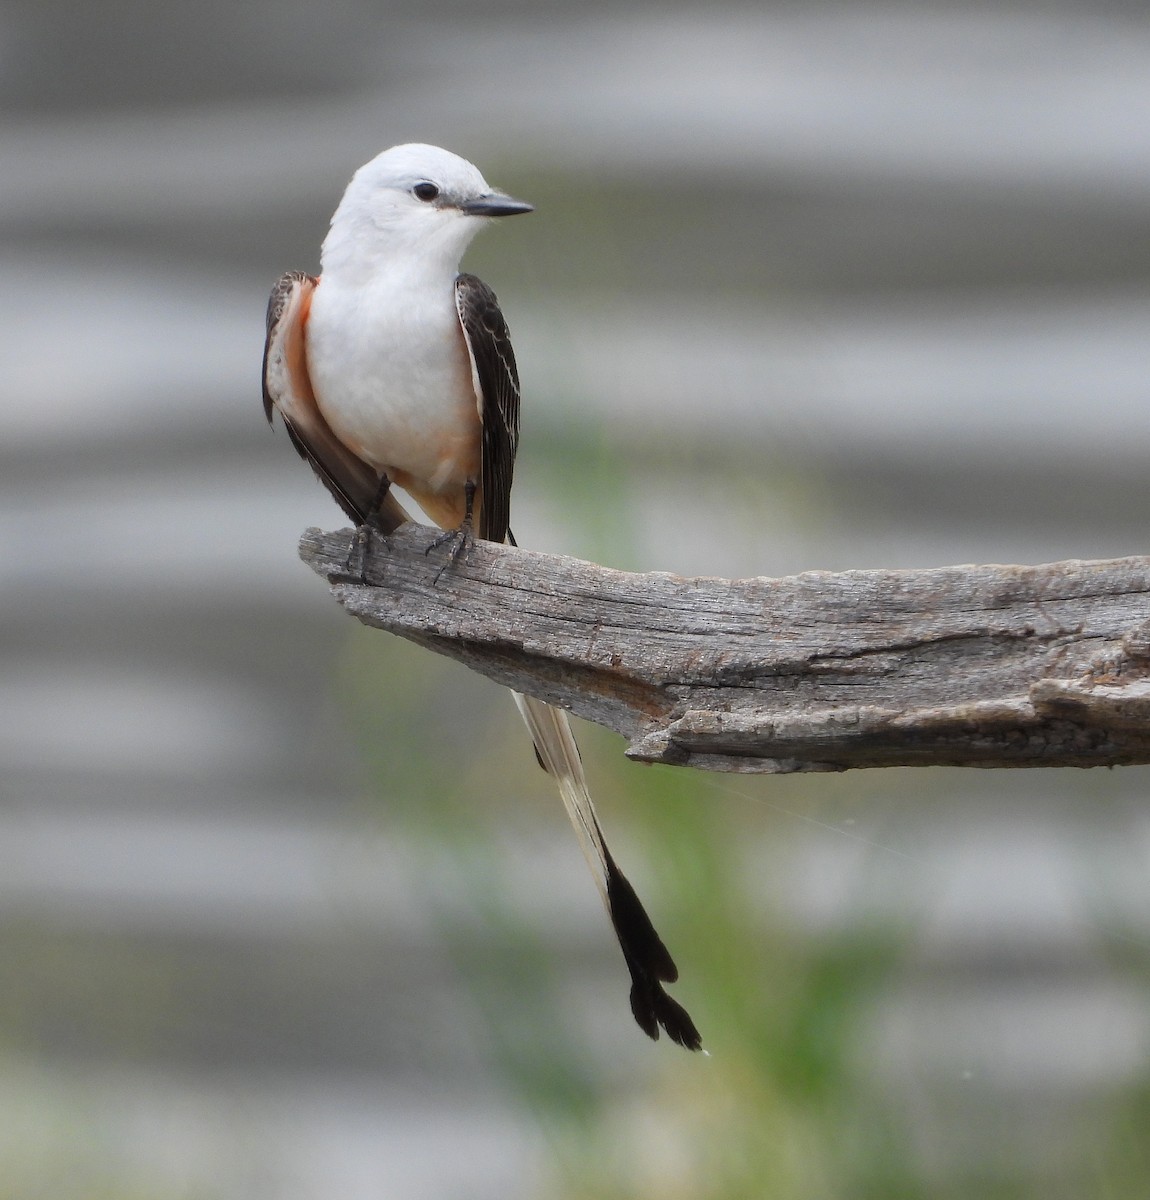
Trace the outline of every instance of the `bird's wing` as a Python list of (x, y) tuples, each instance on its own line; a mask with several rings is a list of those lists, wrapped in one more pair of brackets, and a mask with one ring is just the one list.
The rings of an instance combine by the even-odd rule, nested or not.
[[(274, 411), (279, 411), (294, 447), (310, 465), (348, 517), (358, 525), (365, 523), (376, 501), (380, 480), (378, 473), (339, 441), (318, 409), (308, 372), (305, 336), (306, 322), (317, 278), (295, 271), (283, 274), (272, 289), (267, 308), (267, 332), (263, 361), (263, 398), (265, 414), (270, 424)], [(400, 504), (389, 493), (378, 514), (378, 526), (388, 533), (410, 519)]]
[(482, 430), (479, 537), (502, 543), (507, 539), (509, 528), (510, 496), (519, 429), (520, 388), (515, 358), (506, 324), (493, 291), (476, 276), (461, 273), (455, 284), (456, 304), (470, 359)]

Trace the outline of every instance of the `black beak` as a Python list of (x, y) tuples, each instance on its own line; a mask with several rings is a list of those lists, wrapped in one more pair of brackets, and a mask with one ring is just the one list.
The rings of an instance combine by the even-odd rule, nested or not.
[(461, 211), (468, 215), (484, 217), (497, 217), (532, 212), (534, 206), (501, 193), (493, 192), (464, 201), (459, 206)]

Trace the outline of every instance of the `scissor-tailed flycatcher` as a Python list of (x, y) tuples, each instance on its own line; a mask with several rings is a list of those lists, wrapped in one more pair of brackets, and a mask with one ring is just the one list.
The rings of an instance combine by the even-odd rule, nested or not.
[[(409, 518), (389, 490), (394, 483), (408, 492), (445, 532), (457, 557), (477, 520), (480, 538), (509, 542), (509, 495), (517, 444), (520, 395), (516, 364), (505, 322), (491, 288), (472, 275), (457, 273), (460, 257), (486, 218), (530, 212), (531, 206), (491, 189), (474, 165), (445, 150), (415, 143), (386, 150), (355, 173), (332, 219), (321, 253), (321, 276), (292, 272), (280, 277), (269, 299), (264, 366), (264, 403), (269, 422), (278, 408), (293, 443), (356, 525), (390, 532)], [(687, 1011), (667, 994), (662, 983), (676, 981), (678, 970), (604, 841), (566, 713), (538, 700), (513, 693), (544, 769), (555, 779), (615, 929), (632, 980), (631, 1005), (636, 1021), (652, 1039), (661, 1027), (679, 1045), (699, 1050), (701, 1039)]]

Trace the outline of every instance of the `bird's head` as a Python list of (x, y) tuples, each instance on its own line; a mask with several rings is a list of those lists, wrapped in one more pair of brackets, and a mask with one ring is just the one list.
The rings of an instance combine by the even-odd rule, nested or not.
[(453, 270), (472, 238), (487, 218), (531, 212), (532, 206), (491, 188), (474, 165), (449, 151), (427, 144), (402, 144), (383, 152), (356, 171), (332, 219), (331, 228), (323, 249), (325, 271), (339, 262), (368, 261), (377, 256), (393, 261), (407, 252), (429, 261), (446, 262)]

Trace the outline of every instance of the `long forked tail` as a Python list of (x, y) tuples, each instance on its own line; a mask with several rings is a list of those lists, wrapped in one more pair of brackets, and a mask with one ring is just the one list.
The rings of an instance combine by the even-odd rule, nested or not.
[(649, 1037), (658, 1040), (660, 1026), (676, 1044), (695, 1051), (701, 1049), (701, 1037), (687, 1011), (667, 994), (662, 984), (676, 982), (679, 971), (629, 882), (618, 868), (606, 844), (589, 792), (579, 753), (566, 713), (540, 700), (513, 692), (514, 699), (533, 739), (541, 765), (554, 778), (608, 912), (632, 980), (630, 1003), (635, 1020)]

